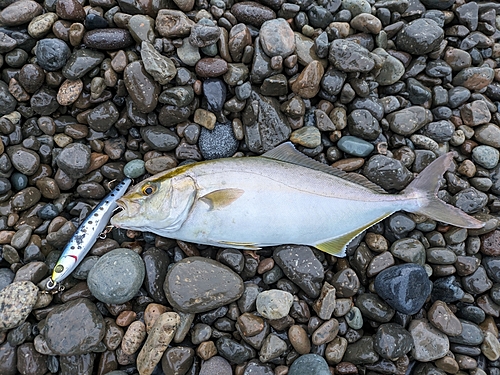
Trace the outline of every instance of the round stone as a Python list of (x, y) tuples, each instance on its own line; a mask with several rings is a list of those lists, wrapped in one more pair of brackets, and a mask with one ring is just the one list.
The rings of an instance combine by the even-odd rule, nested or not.
[(444, 31), (435, 21), (428, 18), (420, 18), (411, 22), (402, 30), (398, 34), (396, 41), (397, 46), (404, 51), (417, 55), (423, 55), (431, 52), (440, 44), (444, 37)]
[(351, 155), (359, 157), (365, 157), (369, 155), (374, 149), (374, 145), (360, 138), (353, 136), (344, 136), (337, 142), (337, 147), (341, 150)]
[(129, 249), (123, 248), (118, 248), (107, 253), (101, 257), (90, 271), (87, 280), (88, 286), (93, 295), (100, 301), (111, 304), (119, 304), (124, 303), (132, 299), (138, 292), (143, 282), (145, 275), (145, 269), (143, 260), (137, 253)]
[(296, 359), (292, 364), (289, 369), (288, 375), (301, 375), (306, 374), (325, 375), (329, 375), (331, 374), (327, 363), (324, 358), (316, 354), (305, 354)]
[(199, 313), (215, 309), (237, 300), (243, 294), (243, 282), (240, 276), (229, 268), (218, 262), (210, 259), (195, 256), (186, 258), (175, 264), (169, 270), (163, 286), (165, 293), (170, 304), (177, 310), (187, 313)]
[(38, 42), (35, 53), (37, 57), (37, 62), (39, 66), (48, 71), (56, 71), (60, 69), (65, 65), (71, 54), (70, 48), (68, 46), (65, 42), (59, 39), (53, 38), (46, 38), (48, 39), (43, 39)]
[(124, 167), (123, 173), (128, 177), (134, 179), (134, 178), (138, 178), (143, 175), (146, 171), (145, 167), (145, 163), (143, 160), (139, 159), (136, 159), (129, 161)]
[(380, 356), (391, 361), (394, 361), (406, 354), (413, 348), (413, 339), (408, 331), (398, 324), (392, 323), (388, 323), (380, 325), (374, 338), (374, 348)]
[(214, 128), (210, 130), (202, 126), (198, 141), (198, 145), (201, 153), (205, 159), (209, 160), (214, 159), (230, 157), (234, 155), (238, 149), (239, 143), (234, 134), (232, 125), (230, 122), (224, 123), (220, 123), (216, 122)]
[(275, 319), (280, 319), (288, 315), (290, 309), (293, 303), (293, 295), (285, 291), (273, 289), (274, 290), (270, 290), (262, 292), (257, 296), (256, 305), (257, 310), (264, 318), (272, 320)]
[(491, 169), (495, 168), (498, 164), (500, 157), (500, 152), (496, 149), (490, 146), (485, 145), (481, 145), (474, 148), (472, 152), (472, 157), (475, 162), (481, 166), (487, 169)]
[(288, 22), (284, 18), (279, 18), (264, 22), (259, 32), (261, 45), (264, 51), (269, 57), (280, 56), (285, 59), (295, 51), (295, 36)]
[(416, 313), (421, 309), (427, 298), (431, 294), (432, 285), (424, 268), (415, 264), (405, 264), (391, 267), (379, 273), (375, 279), (375, 288), (378, 294), (392, 307), (398, 311), (408, 315), (412, 315)]
[(90, 165), (90, 159), (91, 153), (88, 147), (82, 144), (78, 143), (71, 143), (64, 148), (59, 155), (56, 160), (58, 167), (66, 173), (70, 177), (75, 179), (83, 177), (85, 173)]

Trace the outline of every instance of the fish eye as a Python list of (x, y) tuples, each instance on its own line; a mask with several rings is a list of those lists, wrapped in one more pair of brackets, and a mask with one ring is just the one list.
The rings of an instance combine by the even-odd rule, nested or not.
[(156, 191), (156, 187), (153, 185), (147, 184), (142, 187), (142, 193), (147, 196), (151, 195), (152, 194)]
[(56, 268), (55, 266), (54, 270), (56, 273), (60, 273), (64, 271), (64, 266), (62, 265), (56, 265)]

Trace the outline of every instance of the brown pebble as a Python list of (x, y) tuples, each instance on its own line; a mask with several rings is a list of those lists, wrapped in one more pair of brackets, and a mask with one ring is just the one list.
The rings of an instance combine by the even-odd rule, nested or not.
[(62, 19), (73, 21), (83, 21), (86, 15), (83, 6), (76, 0), (57, 0), (56, 5), (56, 14)]
[(462, 331), (462, 325), (458, 319), (448, 307), (444, 302), (438, 300), (432, 305), (428, 311), (428, 318), (431, 324), (437, 328), (441, 331), (449, 336), (454, 336), (459, 335)]
[(228, 65), (226, 61), (220, 58), (215, 58), (207, 57), (201, 59), (196, 63), (195, 70), (198, 76), (203, 78), (216, 77), (220, 76), (224, 74), (228, 71)]
[(264, 273), (269, 271), (273, 268), (275, 263), (273, 258), (266, 258), (259, 262), (259, 264), (257, 270), (258, 274), (264, 274)]
[(348, 158), (346, 159), (342, 159), (335, 162), (331, 165), (331, 166), (335, 168), (340, 169), (346, 172), (352, 172), (361, 168), (364, 164), (365, 160), (362, 158)]
[(30, 99), (30, 95), (26, 92), (22, 86), (15, 78), (11, 78), (9, 82), (9, 86), (8, 88), (9, 92), (17, 101), (22, 102), (27, 101)]
[(149, 332), (154, 325), (159, 316), (166, 312), (167, 311), (167, 307), (163, 305), (155, 303), (149, 303), (144, 312), (144, 321), (146, 326), (146, 330), (149, 334)]
[(292, 325), (288, 331), (288, 335), (290, 342), (295, 350), (301, 355), (308, 354), (311, 349), (311, 344), (308, 336), (306, 330), (299, 325)]
[(293, 92), (302, 97), (309, 99), (315, 97), (318, 93), (320, 89), (320, 83), (324, 73), (324, 69), (322, 64), (318, 61), (314, 60), (308, 64), (300, 74), (291, 87)]
[(136, 319), (137, 315), (134, 311), (123, 311), (117, 316), (116, 320), (116, 324), (121, 327), (125, 327), (128, 326)]
[(10, 243), (12, 238), (16, 232), (15, 231), (11, 231), (3, 230), (1, 231), (0, 232), (0, 244), (8, 244)]
[(83, 83), (81, 79), (75, 80), (68, 80), (64, 81), (62, 85), (59, 88), (57, 96), (57, 100), (59, 104), (63, 106), (67, 106), (73, 104), (77, 100), (83, 89)]
[(500, 230), (496, 230), (481, 236), (481, 246), (480, 251), (484, 254), (490, 256), (500, 256)]
[(256, 335), (260, 333), (264, 328), (264, 320), (260, 317), (250, 313), (244, 313), (237, 318), (237, 323), (239, 330), (243, 335), (247, 337), (251, 337)]
[(179, 240), (177, 240), (177, 244), (182, 251), (184, 252), (187, 257), (198, 256), (200, 255), (198, 250), (195, 245)]
[(203, 360), (205, 361), (209, 359), (217, 354), (217, 349), (213, 341), (207, 341), (200, 343), (196, 350), (197, 355)]
[(89, 166), (86, 172), (86, 174), (90, 173), (90, 172), (98, 169), (102, 166), (108, 161), (109, 157), (108, 155), (99, 153), (91, 153), (90, 160), (91, 161)]
[(340, 375), (351, 375), (358, 374), (358, 371), (357, 366), (350, 362), (341, 362), (335, 366), (335, 374)]
[(147, 335), (145, 325), (140, 321), (135, 321), (130, 324), (123, 337), (121, 345), (121, 350), (127, 355), (131, 355), (137, 352)]
[(437, 368), (438, 368), (450, 374), (456, 374), (459, 370), (459, 366), (457, 362), (454, 358), (446, 356), (444, 357), (439, 359), (434, 362)]
[(6, 7), (0, 12), (0, 23), (4, 26), (16, 26), (28, 23), (35, 17), (42, 14), (43, 10), (42, 6), (36, 2), (31, 0), (20, 0), (12, 3), (8, 2), (3, 4), (11, 4)]

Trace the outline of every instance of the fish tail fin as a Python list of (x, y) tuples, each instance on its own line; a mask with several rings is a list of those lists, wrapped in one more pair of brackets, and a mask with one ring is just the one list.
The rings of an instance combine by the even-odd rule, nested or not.
[(434, 161), (419, 174), (402, 193), (412, 200), (418, 198), (418, 208), (407, 210), (413, 212), (427, 216), (432, 219), (463, 228), (477, 229), (483, 227), (484, 223), (470, 216), (461, 210), (444, 202), (437, 197), (437, 193), (439, 189), (439, 182), (444, 173), (447, 171), (453, 160), (453, 152), (441, 156)]

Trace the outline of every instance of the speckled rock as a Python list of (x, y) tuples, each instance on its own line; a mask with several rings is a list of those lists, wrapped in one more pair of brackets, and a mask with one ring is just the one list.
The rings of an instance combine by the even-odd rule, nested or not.
[(102, 256), (94, 266), (89, 273), (87, 281), (89, 289), (96, 298), (103, 302), (107, 303), (118, 304), (126, 302), (133, 298), (139, 290), (143, 282), (145, 275), (144, 263), (141, 257), (135, 252), (131, 250), (123, 248), (119, 248), (111, 251)]
[(38, 289), (31, 281), (17, 281), (8, 285), (0, 291), (0, 305), (2, 308), (0, 311), (0, 331), (8, 330), (16, 327), (23, 323), (31, 312), (37, 300)]
[(449, 342), (448, 337), (430, 324), (427, 320), (420, 319), (418, 320), (412, 320), (408, 329), (414, 341), (414, 347), (411, 352), (412, 356), (417, 360), (423, 362), (427, 362), (444, 357), (449, 349)]
[(287, 315), (292, 305), (293, 301), (293, 296), (289, 293), (285, 291), (277, 290), (269, 290), (260, 293), (257, 297), (256, 304), (257, 311), (265, 318), (270, 320), (275, 319), (281, 319)]

